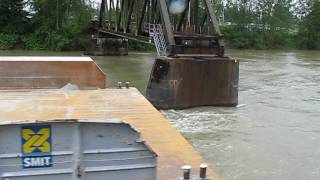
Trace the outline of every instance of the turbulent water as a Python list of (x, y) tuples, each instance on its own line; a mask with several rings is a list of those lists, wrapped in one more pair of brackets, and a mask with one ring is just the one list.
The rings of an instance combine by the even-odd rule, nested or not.
[[(217, 172), (227, 180), (315, 180), (320, 178), (320, 52), (302, 51), (281, 52), (277, 51), (230, 51), (230, 54), (240, 60), (240, 75), (239, 106), (234, 108), (224, 108), (206, 107), (183, 110), (175, 110), (161, 111), (165, 116), (169, 118), (171, 123), (183, 133), (214, 167)], [(155, 55), (148, 53), (132, 53), (127, 57), (93, 57), (108, 75), (109, 85), (115, 85), (117, 81), (129, 81), (143, 92), (144, 92)], [(79, 52), (67, 53), (30, 52), (18, 51), (0, 51), (0, 55), (79, 55)]]

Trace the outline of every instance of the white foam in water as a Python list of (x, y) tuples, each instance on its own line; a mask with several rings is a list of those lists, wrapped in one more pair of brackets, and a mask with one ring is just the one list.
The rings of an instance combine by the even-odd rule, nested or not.
[(235, 107), (239, 108), (244, 107), (248, 105), (246, 104), (240, 104)]
[(185, 9), (187, 5), (187, 4), (186, 0), (173, 0), (170, 5), (169, 9), (170, 13), (174, 14), (178, 14), (182, 13)]

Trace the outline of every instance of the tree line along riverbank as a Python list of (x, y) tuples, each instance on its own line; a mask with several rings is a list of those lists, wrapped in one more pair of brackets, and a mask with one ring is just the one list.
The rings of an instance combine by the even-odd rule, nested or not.
[[(232, 1), (214, 0), (214, 7), (228, 46), (232, 48), (247, 49), (301, 49), (320, 50), (320, 0), (302, 0), (298, 1), (290, 0), (236, 0)], [(99, 12), (96, 5), (93, 0), (31, 0), (27, 1), (21, 0), (0, 0), (0, 49), (17, 49), (67, 51), (68, 50), (83, 50), (88, 39), (88, 35), (85, 30), (90, 26), (90, 19)], [(131, 49), (138, 50), (151, 50), (152, 46), (135, 42), (129, 42)]]

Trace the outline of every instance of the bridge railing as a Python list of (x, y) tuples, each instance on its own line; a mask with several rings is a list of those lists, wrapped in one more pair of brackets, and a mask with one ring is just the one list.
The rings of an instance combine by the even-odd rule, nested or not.
[(165, 37), (163, 32), (163, 28), (162, 24), (149, 24), (149, 33), (150, 37), (153, 41), (155, 45), (157, 52), (158, 56), (167, 56), (167, 45)]

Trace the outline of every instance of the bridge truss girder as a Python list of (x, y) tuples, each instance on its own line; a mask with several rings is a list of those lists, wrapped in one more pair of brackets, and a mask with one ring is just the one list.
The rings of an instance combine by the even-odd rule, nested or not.
[(114, 35), (136, 37), (141, 39), (148, 40), (149, 34), (149, 24), (162, 24), (168, 48), (168, 56), (174, 56), (178, 54), (205, 54), (223, 56), (224, 54), (224, 47), (223, 36), (220, 31), (219, 25), (213, 9), (213, 6), (210, 0), (185, 0), (187, 5), (184, 11), (179, 14), (173, 14), (169, 12), (168, 7), (170, 0), (101, 0), (101, 4), (99, 22), (99, 30)]

